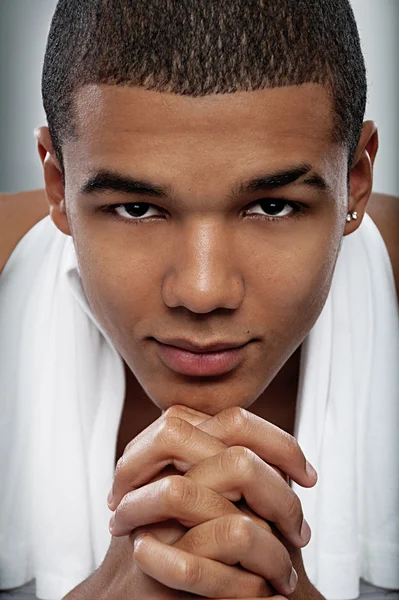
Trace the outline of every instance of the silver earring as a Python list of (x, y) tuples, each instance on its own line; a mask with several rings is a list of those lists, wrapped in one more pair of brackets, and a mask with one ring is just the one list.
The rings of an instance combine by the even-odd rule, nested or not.
[(350, 222), (352, 219), (352, 217), (355, 221), (358, 217), (358, 213), (355, 211), (351, 212), (353, 213), (348, 213), (346, 218), (347, 222)]

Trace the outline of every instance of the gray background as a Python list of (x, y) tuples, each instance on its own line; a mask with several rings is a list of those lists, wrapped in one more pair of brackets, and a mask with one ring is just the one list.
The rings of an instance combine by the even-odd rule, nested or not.
[[(33, 131), (36, 127), (47, 123), (41, 103), (40, 81), (42, 64), (47, 36), (52, 15), (56, 5), (56, 0), (0, 0), (0, 192), (13, 192), (43, 187), (43, 178)], [(399, 195), (399, 59), (399, 0), (351, 0), (357, 20), (368, 70), (369, 96), (366, 119), (373, 119), (379, 125), (380, 139), (380, 150), (376, 161), (374, 191)]]

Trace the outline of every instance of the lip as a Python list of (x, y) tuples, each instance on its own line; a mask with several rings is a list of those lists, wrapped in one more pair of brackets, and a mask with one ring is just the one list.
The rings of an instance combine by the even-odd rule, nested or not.
[(239, 347), (208, 352), (196, 352), (163, 343), (156, 340), (161, 360), (165, 365), (174, 371), (185, 375), (194, 376), (215, 376), (224, 374), (232, 370), (238, 366), (243, 359), (247, 343)]
[(212, 352), (229, 349), (237, 348), (245, 345), (248, 342), (221, 342), (204, 345), (199, 344), (195, 344), (189, 341), (182, 338), (164, 339), (161, 340), (154, 338), (157, 341), (165, 345), (172, 346), (187, 350), (191, 352), (198, 353), (205, 353)]

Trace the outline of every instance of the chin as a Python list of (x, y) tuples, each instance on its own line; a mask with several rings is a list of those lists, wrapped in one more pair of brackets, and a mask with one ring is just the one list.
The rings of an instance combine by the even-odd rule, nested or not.
[[(154, 404), (160, 408), (163, 414), (168, 408), (174, 405), (182, 405), (210, 416), (214, 416), (222, 411), (235, 406), (247, 409), (255, 402), (259, 395), (252, 390), (244, 392), (235, 385), (228, 389), (228, 384), (224, 383), (211, 387), (203, 383), (197, 384), (197, 390), (191, 383), (191, 389), (182, 384), (183, 389), (174, 383), (169, 389), (169, 392), (160, 396), (157, 390), (148, 390), (148, 394)], [(166, 382), (162, 389), (168, 389)]]

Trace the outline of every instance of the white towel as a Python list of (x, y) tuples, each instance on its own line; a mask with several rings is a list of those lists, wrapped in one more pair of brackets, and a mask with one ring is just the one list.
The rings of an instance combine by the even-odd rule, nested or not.
[[(107, 494), (113, 479), (116, 442), (125, 394), (123, 360), (91, 312), (83, 289), (72, 238), (61, 233), (48, 216), (31, 229), (14, 250), (0, 278), (0, 389), (1, 409), (0, 432), (0, 589), (17, 587), (36, 577), (36, 595), (43, 600), (59, 600), (101, 564), (109, 545)], [(344, 238), (328, 299), (317, 321), (302, 345), (296, 435), (305, 453), (319, 473), (319, 483), (311, 490), (294, 485), (314, 534), (304, 553), (305, 566), (312, 582), (328, 600), (349, 600), (358, 597), (360, 577), (380, 587), (399, 588), (399, 457), (397, 432), (399, 421), (399, 315), (391, 265), (384, 241), (368, 214), (356, 232)]]

